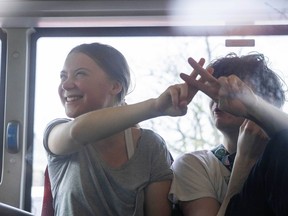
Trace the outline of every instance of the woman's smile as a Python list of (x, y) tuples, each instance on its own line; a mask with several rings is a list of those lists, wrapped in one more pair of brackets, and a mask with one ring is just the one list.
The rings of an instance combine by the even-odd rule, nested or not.
[(83, 98), (83, 96), (67, 96), (69, 97), (65, 97), (65, 102), (68, 102), (66, 103), (77, 101)]

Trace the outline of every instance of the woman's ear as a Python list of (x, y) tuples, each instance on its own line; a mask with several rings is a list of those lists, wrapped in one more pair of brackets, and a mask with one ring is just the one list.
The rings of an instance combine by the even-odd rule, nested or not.
[(123, 87), (122, 86), (118, 81), (113, 81), (112, 89), (112, 93), (115, 95), (117, 95), (121, 92)]

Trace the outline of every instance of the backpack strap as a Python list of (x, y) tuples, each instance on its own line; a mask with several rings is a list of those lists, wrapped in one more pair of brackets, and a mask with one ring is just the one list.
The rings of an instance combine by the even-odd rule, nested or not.
[(45, 170), (44, 177), (44, 194), (42, 202), (42, 207), (41, 216), (52, 216), (54, 215), (53, 198), (51, 188), (50, 180), (48, 170), (48, 169), (47, 165)]
[(125, 139), (127, 152), (128, 158), (129, 159), (133, 156), (135, 149), (134, 150), (134, 145), (132, 133), (132, 129), (130, 128), (129, 128), (125, 130)]

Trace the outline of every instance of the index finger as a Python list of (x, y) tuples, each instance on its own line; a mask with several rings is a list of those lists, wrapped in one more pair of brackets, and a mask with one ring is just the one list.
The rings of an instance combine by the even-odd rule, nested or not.
[[(193, 67), (193, 70), (191, 74), (190, 75), (191, 77), (196, 78), (198, 74), (198, 73)], [(204, 58), (201, 58), (197, 64), (202, 67), (204, 66), (205, 60)], [(188, 57), (188, 61), (189, 63), (189, 59)]]
[(217, 82), (217, 79), (213, 77), (210, 73), (208, 73), (206, 69), (205, 69), (197, 62), (191, 57), (188, 58), (188, 63), (192, 66), (195, 72), (201, 76), (201, 78), (209, 82), (213, 81), (216, 82)]
[[(188, 61), (189, 63), (194, 69), (195, 74), (188, 75), (181, 73), (180, 76), (189, 86), (201, 91), (207, 95), (215, 101), (218, 101), (220, 85), (217, 79), (212, 76), (211, 74), (213, 71), (213, 69), (205, 69), (192, 58), (189, 58)], [(197, 80), (197, 75), (200, 75), (200, 79)]]

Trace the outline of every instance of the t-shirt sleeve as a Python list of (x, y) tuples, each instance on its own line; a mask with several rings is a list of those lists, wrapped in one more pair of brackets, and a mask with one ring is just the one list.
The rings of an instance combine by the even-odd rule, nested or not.
[(151, 160), (151, 172), (150, 181), (153, 182), (168, 180), (172, 180), (173, 176), (173, 173), (171, 167), (172, 161), (172, 157), (170, 153), (167, 148), (166, 144), (164, 140), (160, 135), (156, 134), (152, 135), (153, 134), (149, 134), (154, 137), (152, 139), (154, 143), (152, 144), (154, 145), (150, 145), (152, 149), (150, 149), (151, 153), (152, 153)]
[(184, 154), (184, 155), (175, 160), (172, 166), (172, 169), (174, 173), (174, 176), (169, 195), (170, 200), (176, 203), (179, 201), (189, 201), (205, 197), (209, 197), (216, 198), (215, 191), (213, 184), (211, 181), (211, 176), (209, 176), (209, 165), (206, 164), (205, 159), (201, 157), (197, 157), (196, 155), (192, 154)]
[(50, 133), (55, 126), (59, 124), (65, 123), (71, 121), (70, 119), (64, 118), (58, 118), (56, 119), (52, 120), (54, 121), (49, 122), (44, 132), (43, 141), (43, 143), (44, 147), (48, 154), (53, 155), (53, 154), (50, 150), (48, 146), (48, 138)]

